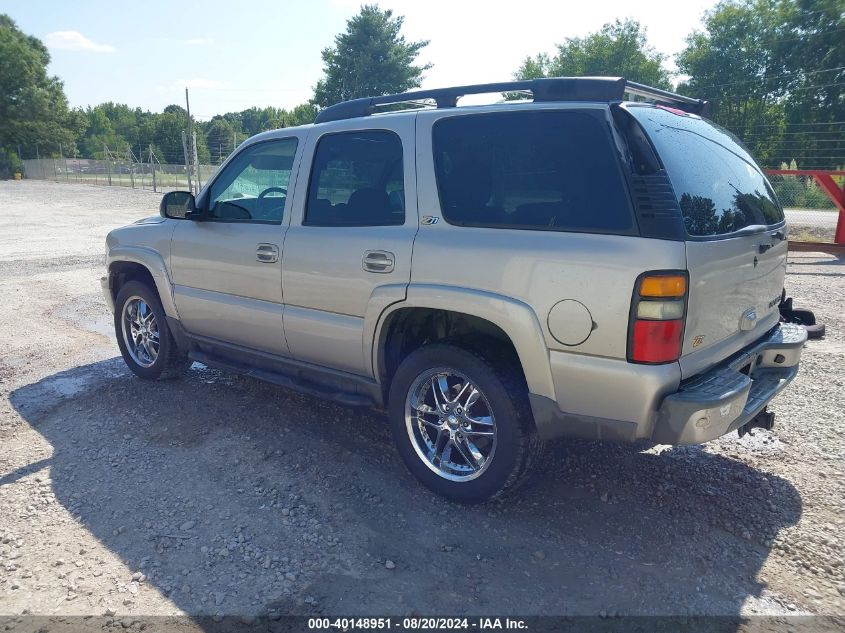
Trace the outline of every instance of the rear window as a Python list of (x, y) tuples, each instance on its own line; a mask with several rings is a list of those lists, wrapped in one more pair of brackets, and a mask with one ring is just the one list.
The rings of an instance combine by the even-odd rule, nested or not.
[(671, 181), (682, 212), (686, 229), (690, 236), (704, 237), (730, 234), (751, 225), (774, 225), (783, 221), (784, 216), (769, 183), (749, 153), (732, 134), (710, 122), (658, 107), (629, 107), (629, 111), (643, 127), (654, 145)]
[(452, 224), (487, 227), (567, 231), (630, 232), (633, 227), (631, 209), (603, 112), (565, 111), (541, 112), (533, 111), (447, 117), (436, 122), (433, 131), (434, 160), (442, 211), (445, 219)]

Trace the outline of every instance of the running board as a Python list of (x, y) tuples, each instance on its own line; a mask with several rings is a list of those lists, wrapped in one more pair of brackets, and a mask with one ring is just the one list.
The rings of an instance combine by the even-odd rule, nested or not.
[(196, 350), (192, 350), (188, 353), (190, 359), (208, 366), (250, 377), (302, 393), (348, 406), (362, 407), (372, 407), (376, 405), (372, 398), (365, 395), (334, 389), (326, 388), (313, 382), (296, 378), (280, 372), (252, 367), (229, 359), (225, 359)]

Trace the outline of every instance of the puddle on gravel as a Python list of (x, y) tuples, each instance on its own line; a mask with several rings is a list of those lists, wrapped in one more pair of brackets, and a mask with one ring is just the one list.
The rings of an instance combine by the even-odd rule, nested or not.
[(104, 378), (113, 378), (124, 372), (122, 359), (116, 358), (98, 363), (96, 367), (76, 368), (50, 376), (41, 381), (25, 394), (18, 392), (15, 407), (30, 414), (34, 411), (51, 409), (67, 399), (78, 395), (86, 391), (98, 381)]
[(113, 317), (104, 304), (104, 300), (97, 295), (92, 294), (77, 298), (54, 308), (49, 312), (50, 316), (64, 320), (70, 323), (78, 329), (99, 334), (110, 340), (114, 340), (114, 332)]

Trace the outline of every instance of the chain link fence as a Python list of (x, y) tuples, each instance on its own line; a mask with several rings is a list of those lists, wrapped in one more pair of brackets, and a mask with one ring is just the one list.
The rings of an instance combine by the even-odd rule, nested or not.
[[(97, 185), (123, 186), (161, 192), (176, 190), (188, 190), (188, 178), (185, 166), (178, 164), (143, 163), (70, 158), (60, 159), (47, 159), (23, 160), (23, 173), (25, 178)], [(823, 242), (833, 242), (838, 219), (838, 211), (834, 203), (812, 176), (771, 174), (769, 178), (775, 192), (785, 211), (790, 227), (789, 240)], [(199, 165), (200, 182), (205, 184), (219, 168), (213, 165)], [(834, 180), (842, 188), (844, 176), (834, 176)]]
[[(839, 215), (837, 207), (828, 195), (816, 181), (814, 177), (809, 175), (793, 175), (771, 174), (768, 176), (777, 197), (784, 209), (789, 226), (789, 239), (795, 241), (833, 242), (834, 235)], [(843, 177), (833, 177), (841, 188)]]
[[(23, 176), (30, 179), (47, 180), (97, 185), (120, 186), (163, 192), (174, 190), (188, 190), (188, 175), (184, 165), (111, 161), (88, 159), (46, 159), (23, 159)], [(219, 167), (212, 165), (199, 165), (200, 180), (203, 185), (211, 178)], [(195, 188), (197, 183), (192, 182)]]

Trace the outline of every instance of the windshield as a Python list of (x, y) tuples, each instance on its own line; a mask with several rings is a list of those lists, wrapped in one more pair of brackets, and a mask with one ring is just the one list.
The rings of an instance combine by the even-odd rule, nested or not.
[(655, 147), (671, 181), (682, 212), (686, 229), (690, 236), (704, 237), (729, 234), (752, 225), (776, 225), (783, 221), (784, 216), (769, 183), (749, 153), (732, 134), (708, 121), (661, 107), (637, 107), (627, 108), (645, 130)]

